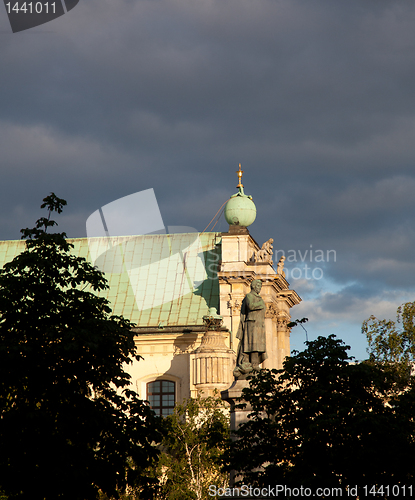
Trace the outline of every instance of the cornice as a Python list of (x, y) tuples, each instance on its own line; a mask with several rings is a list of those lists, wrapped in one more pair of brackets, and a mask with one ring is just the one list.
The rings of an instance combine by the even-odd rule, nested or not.
[(290, 289), (285, 289), (287, 290), (281, 290), (277, 295), (277, 299), (282, 299), (286, 301), (290, 306), (291, 307), (298, 304), (302, 301), (301, 297), (295, 291)]

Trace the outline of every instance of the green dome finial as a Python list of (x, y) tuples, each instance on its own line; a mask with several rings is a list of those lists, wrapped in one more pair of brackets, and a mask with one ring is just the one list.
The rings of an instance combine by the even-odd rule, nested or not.
[(237, 172), (239, 181), (237, 187), (239, 192), (231, 196), (230, 200), (226, 204), (224, 213), (225, 219), (230, 225), (238, 225), (243, 227), (247, 227), (253, 223), (256, 217), (256, 207), (252, 200), (252, 196), (248, 196), (244, 194), (242, 179), (242, 175), (244, 171), (241, 170), (241, 164), (239, 164), (239, 169)]

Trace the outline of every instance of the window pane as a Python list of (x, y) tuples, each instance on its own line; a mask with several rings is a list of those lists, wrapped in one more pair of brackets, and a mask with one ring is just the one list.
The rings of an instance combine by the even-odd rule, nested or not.
[(158, 395), (151, 395), (153, 396), (149, 396), (150, 407), (151, 406), (159, 406), (160, 404), (160, 396)]
[(173, 412), (175, 401), (175, 383), (171, 381), (163, 380), (156, 380), (158, 381), (151, 382), (147, 384), (147, 399), (150, 404), (150, 406), (157, 415), (167, 416)]
[(174, 392), (174, 382), (166, 381), (162, 381), (162, 389), (163, 393), (170, 392)]
[(149, 394), (154, 393), (159, 393), (160, 391), (160, 381), (156, 381), (148, 384), (148, 392)]

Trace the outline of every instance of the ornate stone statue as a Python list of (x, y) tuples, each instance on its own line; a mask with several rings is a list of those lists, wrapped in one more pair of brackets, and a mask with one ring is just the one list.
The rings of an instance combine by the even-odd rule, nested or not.
[(284, 255), (283, 255), (280, 259), (277, 265), (277, 274), (281, 275), (285, 278), (284, 264), (285, 260), (286, 259)]
[(242, 302), (240, 323), (236, 338), (240, 340), (237, 354), (236, 367), (234, 371), (234, 375), (236, 379), (244, 379), (253, 371), (259, 371), (259, 365), (267, 358), (266, 351), (265, 318), (266, 305), (259, 294), (263, 283), (259, 280), (254, 280), (251, 285), (251, 292), (247, 294)]
[(251, 262), (262, 263), (262, 262), (267, 263), (271, 263), (269, 264), (273, 265), (272, 257), (273, 253), (273, 241), (275, 241), (271, 238), (263, 244), (261, 248), (255, 252), (254, 253), (251, 258)]

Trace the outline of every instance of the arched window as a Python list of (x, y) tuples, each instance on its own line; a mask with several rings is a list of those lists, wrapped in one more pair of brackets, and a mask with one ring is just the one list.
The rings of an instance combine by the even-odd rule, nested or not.
[(164, 380), (157, 380), (147, 384), (147, 399), (150, 404), (150, 406), (157, 415), (162, 416), (166, 416), (173, 413), (175, 402), (175, 382)]

